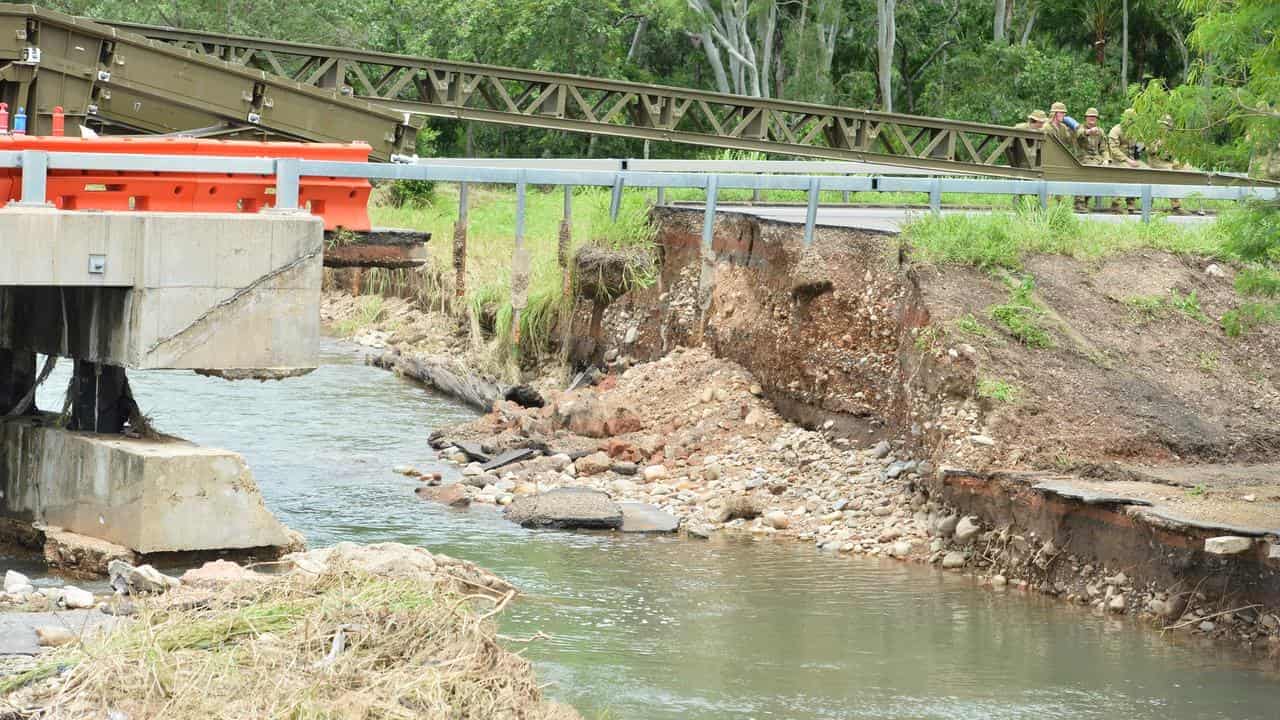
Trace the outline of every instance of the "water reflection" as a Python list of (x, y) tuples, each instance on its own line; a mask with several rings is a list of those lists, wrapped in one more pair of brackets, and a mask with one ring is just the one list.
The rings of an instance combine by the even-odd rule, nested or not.
[[(823, 556), (799, 544), (747, 540), (701, 542), (522, 530), (485, 508), (459, 512), (415, 501), (412, 480), (391, 473), (392, 465), (432, 463), (426, 437), (437, 427), (473, 414), (384, 372), (356, 364), (351, 353), (330, 345), (325, 366), (311, 375), (278, 383), (230, 383), (186, 373), (134, 373), (138, 399), (162, 429), (203, 444), (235, 449), (246, 456), (273, 511), (319, 546), (342, 540), (412, 542), (482, 563), (516, 582), (526, 594), (505, 619), (504, 633), (522, 638), (541, 630), (553, 636), (528, 648), (552, 694), (575, 705), (589, 718), (601, 713), (632, 720), (762, 718), (1028, 718), (1276, 718), (1280, 684), (1229, 655), (1190, 649), (1127, 623), (1017, 594), (976, 590), (969, 581), (916, 566)], [(60, 405), (63, 373), (40, 398), (45, 407)]]

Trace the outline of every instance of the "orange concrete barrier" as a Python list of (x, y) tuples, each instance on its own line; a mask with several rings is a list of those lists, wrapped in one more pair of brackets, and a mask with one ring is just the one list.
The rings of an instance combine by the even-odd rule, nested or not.
[[(68, 210), (138, 210), (158, 212), (196, 212), (251, 213), (275, 206), (275, 179), (273, 175), (115, 171), (52, 170), (48, 173), (46, 199), (56, 207)], [(229, 141), (186, 138), (113, 137), (92, 139), (42, 136), (0, 136), (0, 151), (43, 150), (51, 153), (66, 152), (277, 158), (367, 163), (371, 148), (366, 144), (323, 144)], [(299, 205), (324, 219), (326, 229), (370, 230), (367, 208), (371, 187), (366, 179), (303, 176), (300, 184)], [(0, 169), (0, 206), (21, 198), (21, 168)]]

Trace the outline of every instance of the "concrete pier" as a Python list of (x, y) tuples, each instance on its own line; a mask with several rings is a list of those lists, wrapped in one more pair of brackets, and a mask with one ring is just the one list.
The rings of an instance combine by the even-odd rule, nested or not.
[[(225, 214), (69, 211), (12, 205), (0, 210), (0, 453), (0, 519), (58, 527), (143, 553), (255, 548), (290, 544), (286, 529), (267, 510), (243, 458), (234, 452), (203, 448), (175, 438), (142, 441), (118, 434), (139, 413), (127, 385), (126, 369), (189, 369), (225, 377), (288, 377), (316, 366), (320, 331), (319, 306), (324, 245), (322, 219), (305, 213)], [(37, 353), (74, 361), (69, 427), (57, 427), (33, 406), (20, 408), (38, 376)]]
[(239, 453), (202, 447), (176, 438), (145, 440), (65, 430), (44, 425), (39, 417), (0, 422), (0, 515), (60, 527), (74, 533), (107, 540), (140, 553), (283, 546), (290, 543), (285, 528), (266, 508), (252, 474)]

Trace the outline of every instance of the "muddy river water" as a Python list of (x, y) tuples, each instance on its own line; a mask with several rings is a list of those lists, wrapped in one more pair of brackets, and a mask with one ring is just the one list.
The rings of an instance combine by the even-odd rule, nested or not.
[[(202, 444), (239, 450), (252, 466), (269, 507), (316, 546), (340, 541), (413, 543), (475, 561), (514, 581), (526, 595), (507, 612), (503, 632), (511, 636), (552, 635), (527, 649), (551, 695), (573, 704), (589, 719), (902, 718), (1149, 718), (1161, 720), (1200, 718), (1280, 718), (1280, 679), (1246, 657), (1185, 638), (1162, 637), (1127, 620), (1109, 618), (1017, 592), (992, 593), (961, 577), (903, 563), (825, 556), (800, 543), (741, 540), (705, 541), (523, 530), (484, 506), (461, 512), (421, 502), (412, 495), (415, 482), (390, 471), (397, 464), (432, 465), (427, 436), (437, 426), (473, 416), (470, 410), (383, 371), (361, 365), (355, 354), (331, 342), (325, 349), (325, 366), (308, 376), (277, 383), (231, 383), (187, 373), (151, 372), (131, 375), (140, 403), (161, 429)], [(41, 397), (42, 407), (60, 406), (66, 368), (61, 366)]]

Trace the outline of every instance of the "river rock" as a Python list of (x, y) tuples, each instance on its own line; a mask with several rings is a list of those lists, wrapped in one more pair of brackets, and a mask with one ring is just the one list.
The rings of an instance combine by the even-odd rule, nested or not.
[(636, 463), (632, 462), (623, 461), (621, 462), (615, 462), (611, 467), (612, 471), (620, 475), (633, 476), (637, 474), (639, 469)]
[(574, 463), (574, 467), (579, 475), (586, 476), (601, 474), (610, 470), (613, 464), (612, 460), (605, 452), (601, 451), (580, 458)]
[(185, 572), (180, 579), (182, 584), (197, 587), (216, 589), (235, 583), (249, 581), (260, 581), (266, 579), (264, 575), (245, 568), (234, 562), (220, 559), (204, 563), (198, 568), (194, 568)]
[(159, 594), (179, 585), (179, 580), (165, 575), (148, 564), (136, 567), (124, 561), (114, 560), (109, 563), (108, 572), (111, 588), (121, 595), (152, 594)]
[(769, 526), (779, 530), (788, 528), (790, 524), (790, 519), (784, 511), (780, 510), (775, 510), (769, 512), (764, 515), (764, 522)]
[(891, 450), (891, 447), (888, 441), (882, 440), (873, 447), (871, 451), (871, 457), (875, 459), (882, 459), (888, 456)]
[(949, 515), (938, 520), (935, 529), (936, 534), (944, 538), (950, 537), (955, 534), (960, 518), (956, 515)]
[(991, 578), (991, 586), (996, 589), (1003, 588), (1007, 585), (1007, 580), (1005, 576), (1001, 575), (996, 575)]
[(699, 523), (689, 523), (684, 525), (687, 537), (701, 539), (709, 539), (713, 531), (709, 526)]
[(969, 517), (964, 517), (957, 523), (955, 531), (955, 541), (962, 543), (967, 543), (977, 535), (981, 528), (974, 520)]
[(964, 553), (956, 551), (951, 551), (944, 556), (941, 563), (943, 568), (948, 569), (954, 569), (963, 567), (966, 562), (966, 557)]
[(421, 486), (415, 489), (415, 494), (420, 498), (456, 508), (465, 508), (470, 505), (471, 500), (464, 484), (460, 482), (439, 486)]
[(462, 475), (465, 477), (474, 477), (483, 475), (485, 472), (480, 462), (472, 462), (465, 466), (462, 471)]
[(26, 575), (9, 569), (5, 574), (3, 587), (5, 593), (12, 595), (24, 595), (34, 592), (34, 588)]
[(505, 518), (526, 527), (538, 527), (568, 529), (615, 529), (621, 527), (623, 520), (622, 509), (604, 493), (587, 488), (562, 488), (543, 493), (516, 498), (504, 511)]
[(713, 522), (724, 523), (734, 519), (752, 519), (761, 515), (761, 509), (759, 505), (753, 498), (746, 496), (731, 496), (723, 500), (719, 507), (712, 511), (709, 517)]
[(93, 608), (96, 604), (93, 594), (89, 592), (73, 586), (65, 586), (62, 590), (61, 597), (63, 604), (69, 609), (84, 609)]
[(67, 628), (58, 626), (39, 626), (34, 629), (37, 639), (37, 645), (45, 647), (56, 647), (72, 643), (76, 640), (76, 636), (72, 631)]
[(568, 454), (562, 453), (559, 453), (549, 456), (548, 460), (553, 468), (558, 471), (562, 470), (573, 463), (572, 459)]
[(907, 541), (897, 541), (890, 548), (889, 553), (892, 557), (899, 558), (905, 558), (909, 556), (912, 548), (911, 543)]
[(643, 471), (643, 477), (646, 482), (653, 482), (667, 477), (667, 468), (663, 465), (662, 464), (647, 466)]
[(622, 511), (623, 521), (621, 527), (622, 532), (629, 533), (664, 533), (675, 532), (681, 523), (675, 516), (653, 505), (645, 503), (624, 502), (618, 504)]
[(1233, 555), (1243, 553), (1249, 550), (1253, 544), (1253, 538), (1234, 536), (1218, 536), (1220, 537), (1207, 538), (1204, 543), (1204, 551), (1209, 554), (1222, 555)]
[(1110, 612), (1117, 613), (1123, 613), (1126, 608), (1126, 597), (1122, 594), (1117, 594), (1110, 599), (1107, 604), (1107, 608)]
[(394, 467), (392, 472), (410, 477), (417, 477), (423, 475), (420, 471), (413, 467), (408, 465), (398, 465)]

